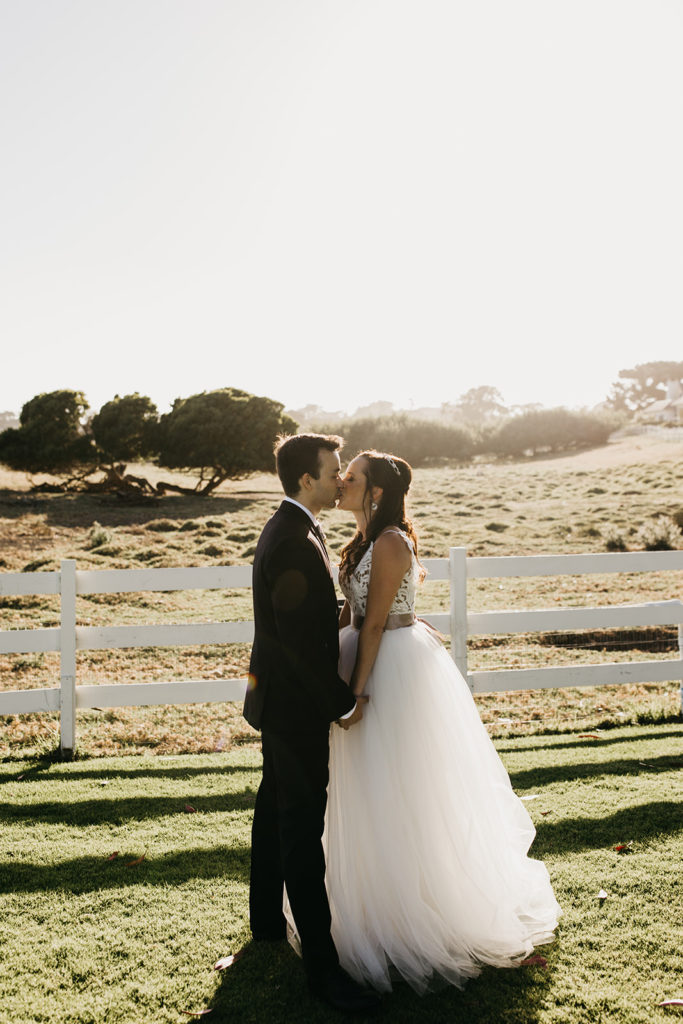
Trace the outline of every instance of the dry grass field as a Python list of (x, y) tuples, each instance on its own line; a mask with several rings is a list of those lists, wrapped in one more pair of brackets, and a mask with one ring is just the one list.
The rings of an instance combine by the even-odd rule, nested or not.
[[(416, 471), (410, 506), (425, 557), (446, 557), (450, 546), (464, 545), (472, 555), (600, 552), (606, 550), (606, 536), (616, 532), (633, 551), (643, 547), (640, 530), (660, 516), (670, 516), (683, 507), (683, 442), (649, 435), (613, 441), (604, 447), (562, 458), (430, 468)], [(281, 498), (276, 477), (267, 475), (227, 483), (209, 498), (169, 496), (142, 504), (127, 504), (113, 497), (33, 492), (23, 474), (0, 472), (0, 571), (52, 570), (66, 557), (76, 559), (79, 568), (159, 567), (248, 563), (261, 528)], [(602, 727), (673, 716), (679, 709), (678, 683), (487, 695), (476, 698), (483, 718), (494, 735)], [(236, 705), (190, 705), (165, 708), (96, 710), (79, 714), (79, 748), (82, 754), (209, 752), (255, 742)], [(673, 657), (677, 648), (674, 628), (598, 634), (472, 638), (469, 664), (473, 669)], [(666, 573), (471, 582), (469, 596), (470, 610), (631, 603), (680, 597), (683, 573)], [(81, 653), (78, 663), (78, 683), (159, 681), (163, 679), (229, 677), (246, 673), (248, 645)], [(78, 600), (78, 624), (92, 625), (251, 619), (250, 591), (86, 595)], [(50, 715), (6, 717), (0, 736), (0, 757), (18, 757), (50, 751), (57, 743), (57, 720)], [(0, 688), (11, 689), (56, 685), (57, 655), (0, 655)], [(55, 597), (0, 597), (0, 629), (57, 625), (58, 607)], [(353, 531), (351, 520), (332, 510), (324, 515), (331, 553), (336, 554)], [(426, 582), (419, 602), (422, 613), (446, 608), (446, 585)], [(144, 470), (152, 479), (159, 471), (147, 465)]]

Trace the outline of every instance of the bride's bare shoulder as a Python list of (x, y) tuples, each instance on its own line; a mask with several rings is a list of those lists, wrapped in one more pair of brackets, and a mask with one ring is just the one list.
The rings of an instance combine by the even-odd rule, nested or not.
[(378, 536), (373, 545), (373, 560), (378, 557), (382, 561), (390, 561), (395, 564), (405, 564), (406, 569), (410, 564), (412, 557), (412, 551), (404, 534), (396, 528), (390, 526)]

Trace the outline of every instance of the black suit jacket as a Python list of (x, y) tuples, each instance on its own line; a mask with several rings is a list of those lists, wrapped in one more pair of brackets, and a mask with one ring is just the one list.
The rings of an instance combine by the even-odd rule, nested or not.
[(253, 567), (253, 596), (255, 635), (251, 656), (249, 685), (244, 707), (244, 717), (253, 727), (277, 732), (298, 731), (327, 725), (352, 709), (356, 698), (337, 672), (339, 650), (337, 601), (325, 546), (318, 538), (308, 515), (290, 502), (284, 501), (264, 528), (256, 549)]

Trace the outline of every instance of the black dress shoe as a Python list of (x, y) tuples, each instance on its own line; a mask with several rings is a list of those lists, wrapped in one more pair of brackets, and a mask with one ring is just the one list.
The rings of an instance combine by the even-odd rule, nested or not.
[(309, 986), (312, 993), (336, 1009), (348, 1013), (358, 1013), (372, 1011), (380, 1005), (380, 998), (377, 993), (356, 983), (342, 968), (339, 967), (309, 980)]

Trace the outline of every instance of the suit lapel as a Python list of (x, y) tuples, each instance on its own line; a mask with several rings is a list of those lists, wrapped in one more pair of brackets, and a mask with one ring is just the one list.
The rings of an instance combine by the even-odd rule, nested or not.
[(317, 532), (311, 519), (304, 511), (288, 501), (283, 501), (280, 506), (279, 511), (287, 516), (293, 516), (299, 522), (304, 523), (308, 526), (307, 538), (315, 547), (323, 561), (328, 573), (332, 579), (331, 567), (326, 546), (324, 542)]
[(323, 558), (329, 574), (331, 575), (331, 567), (326, 546), (315, 530), (311, 528), (308, 533), (308, 537), (315, 545), (320, 552)]

